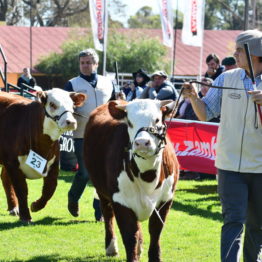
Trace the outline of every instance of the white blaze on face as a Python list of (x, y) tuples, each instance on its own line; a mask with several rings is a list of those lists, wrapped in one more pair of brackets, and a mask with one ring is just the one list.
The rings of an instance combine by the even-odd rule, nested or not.
[(51, 117), (61, 116), (60, 119), (55, 122), (49, 118), (45, 116), (44, 125), (44, 133), (47, 134), (54, 140), (58, 139), (59, 136), (66, 131), (73, 130), (77, 129), (77, 124), (76, 120), (72, 114), (74, 110), (74, 104), (69, 94), (70, 93), (58, 88), (54, 88), (51, 90), (47, 91), (47, 97), (46, 110)]
[(146, 158), (154, 155), (158, 146), (159, 140), (160, 139), (146, 131), (139, 131), (140, 128), (148, 128), (152, 127), (155, 128), (163, 126), (162, 119), (162, 113), (160, 109), (160, 102), (155, 100), (146, 99), (142, 100), (137, 99), (129, 103), (126, 107), (128, 122), (128, 131), (131, 143), (132, 143), (132, 149), (133, 153), (136, 153), (141, 156)]

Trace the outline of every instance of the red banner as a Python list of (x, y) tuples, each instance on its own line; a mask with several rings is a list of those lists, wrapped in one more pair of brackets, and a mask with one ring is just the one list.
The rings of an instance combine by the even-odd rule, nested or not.
[(218, 173), (214, 165), (214, 162), (216, 154), (215, 147), (216, 149), (217, 132), (219, 124), (215, 123), (195, 121), (185, 120), (174, 120), (170, 122), (167, 122), (168, 128), (168, 134), (174, 146), (180, 165), (180, 169), (203, 173), (214, 174)]

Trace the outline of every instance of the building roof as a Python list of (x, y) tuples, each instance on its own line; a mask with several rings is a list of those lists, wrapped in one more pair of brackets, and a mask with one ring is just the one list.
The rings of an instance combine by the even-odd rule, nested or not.
[[(4, 26), (0, 26), (0, 44), (6, 57), (8, 63), (7, 71), (11, 73), (21, 73), (24, 67), (30, 67), (31, 60), (34, 67), (42, 56), (46, 56), (52, 52), (61, 52), (61, 44), (65, 41), (72, 35), (72, 31), (77, 31), (77, 33), (83, 34), (87, 33), (88, 29), (57, 27), (34, 27)], [(227, 56), (232, 56), (234, 51), (235, 41), (236, 36), (240, 33), (240, 31), (230, 30), (205, 30), (204, 36), (204, 40), (202, 64), (202, 75), (206, 69), (205, 59), (208, 54), (215, 53), (222, 59)], [(199, 75), (199, 69), (201, 48), (185, 45), (181, 41), (181, 30), (177, 30), (175, 54), (175, 75)], [(161, 39), (162, 33), (160, 29), (121, 29), (120, 31), (127, 34), (137, 31), (143, 31), (143, 34), (148, 34), (148, 36), (157, 37)], [(3, 59), (0, 57), (0, 66), (3, 70)], [(172, 52), (170, 48), (170, 57), (172, 56)], [(32, 47), (32, 59), (31, 56), (31, 45)]]

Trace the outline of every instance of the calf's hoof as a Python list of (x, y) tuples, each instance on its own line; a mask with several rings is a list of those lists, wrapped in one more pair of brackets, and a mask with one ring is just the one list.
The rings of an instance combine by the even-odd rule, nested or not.
[(117, 256), (118, 254), (118, 249), (117, 240), (118, 239), (115, 238), (111, 239), (111, 241), (109, 245), (106, 249), (106, 255), (109, 256)]
[(24, 219), (20, 219), (20, 220), (23, 225), (23, 226), (27, 226), (32, 225), (32, 223), (31, 219), (29, 220)]
[(18, 216), (19, 215), (19, 211), (18, 207), (15, 207), (11, 210), (9, 210), (9, 215), (14, 216)]

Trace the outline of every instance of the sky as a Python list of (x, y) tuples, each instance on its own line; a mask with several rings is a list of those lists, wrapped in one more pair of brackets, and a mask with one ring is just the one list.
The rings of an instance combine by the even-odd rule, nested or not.
[[(126, 7), (125, 12), (127, 16), (125, 18), (121, 17), (113, 16), (112, 18), (115, 20), (119, 20), (125, 24), (123, 25), (127, 25), (127, 21), (129, 16), (135, 15), (136, 12), (141, 8), (145, 6), (151, 6), (154, 14), (159, 14), (158, 0), (121, 0), (122, 3), (126, 5)], [(178, 9), (181, 11), (183, 11), (184, 5), (186, 1), (176, 0), (172, 0), (172, 8), (175, 9), (176, 9), (177, 5), (177, 1), (178, 1)]]

